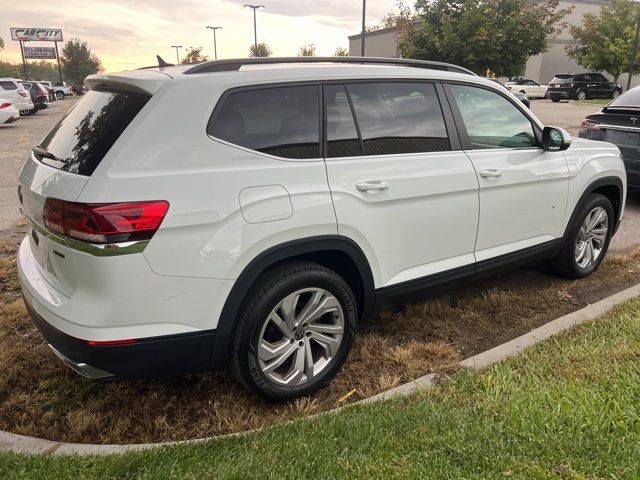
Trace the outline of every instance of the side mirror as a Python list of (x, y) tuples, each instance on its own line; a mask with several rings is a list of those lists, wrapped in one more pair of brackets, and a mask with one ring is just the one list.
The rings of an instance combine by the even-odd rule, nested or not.
[(570, 134), (562, 128), (546, 126), (543, 130), (542, 135), (542, 148), (546, 151), (560, 151), (568, 149), (571, 146), (572, 138)]

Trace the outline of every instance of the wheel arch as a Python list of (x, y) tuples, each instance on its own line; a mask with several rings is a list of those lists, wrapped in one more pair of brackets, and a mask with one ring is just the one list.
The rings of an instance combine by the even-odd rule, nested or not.
[(576, 204), (569, 220), (565, 227), (563, 236), (565, 238), (570, 227), (574, 222), (580, 206), (585, 202), (589, 195), (594, 193), (603, 195), (610, 200), (613, 206), (615, 215), (614, 222), (614, 230), (614, 235), (619, 225), (622, 212), (624, 194), (623, 189), (624, 188), (622, 180), (618, 177), (612, 176), (607, 176), (593, 181), (583, 192)]
[(244, 268), (231, 289), (221, 313), (217, 327), (212, 355), (212, 368), (224, 367), (228, 359), (238, 315), (245, 299), (261, 276), (271, 268), (294, 260), (312, 261), (331, 269), (343, 277), (350, 287), (356, 297), (359, 319), (364, 319), (372, 315), (375, 307), (375, 289), (373, 277), (367, 258), (356, 242), (347, 237), (336, 235), (322, 235), (288, 242), (272, 247), (258, 255)]

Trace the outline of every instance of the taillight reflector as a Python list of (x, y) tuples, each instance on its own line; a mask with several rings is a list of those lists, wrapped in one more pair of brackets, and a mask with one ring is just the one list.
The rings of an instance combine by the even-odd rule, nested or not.
[(133, 344), (138, 341), (134, 339), (124, 339), (122, 340), (101, 341), (81, 340), (85, 343), (90, 346), (109, 346), (126, 345)]
[(90, 204), (65, 201), (53, 198), (47, 198), (43, 210), (43, 220), (46, 227), (56, 233), (87, 242), (101, 244), (150, 239), (158, 229), (164, 218), (169, 206), (168, 202), (164, 201), (134, 202), (99, 204)]
[(3, 102), (5, 103), (0, 103), (0, 109), (7, 108), (11, 106), (12, 104), (13, 103)]

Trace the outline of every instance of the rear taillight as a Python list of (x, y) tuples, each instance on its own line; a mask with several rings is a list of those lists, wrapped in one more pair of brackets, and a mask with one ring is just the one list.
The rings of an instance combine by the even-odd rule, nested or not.
[(586, 129), (594, 130), (599, 129), (599, 122), (591, 119), (584, 119), (581, 123), (581, 128)]
[(71, 238), (98, 244), (113, 243), (151, 239), (164, 219), (169, 206), (168, 202), (164, 201), (113, 203), (105, 204), (91, 204), (70, 202), (52, 198), (47, 198), (43, 210), (43, 218), (45, 226), (52, 231)]
[(38, 88), (38, 94), (42, 96), (48, 96), (48, 91), (42, 88)]
[(7, 108), (11, 106), (12, 104), (13, 103), (3, 102), (5, 103), (0, 103), (0, 109)]
[(18, 90), (18, 92), (17, 93), (23, 97), (27, 97), (28, 94), (26, 90)]

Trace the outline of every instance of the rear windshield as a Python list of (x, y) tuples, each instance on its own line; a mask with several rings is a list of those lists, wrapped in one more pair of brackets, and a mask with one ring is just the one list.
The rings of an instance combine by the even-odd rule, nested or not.
[(151, 97), (140, 93), (96, 91), (91, 91), (86, 93), (80, 101), (75, 105), (45, 137), (40, 146), (61, 161), (38, 157), (43, 162), (66, 171), (86, 176), (90, 176), (103, 158), (119, 137)]
[(570, 83), (573, 81), (574, 77), (573, 75), (556, 75), (552, 80), (550, 83)]
[(606, 108), (618, 108), (631, 107), (640, 108), (640, 87), (637, 87), (630, 90), (619, 96), (610, 103)]

